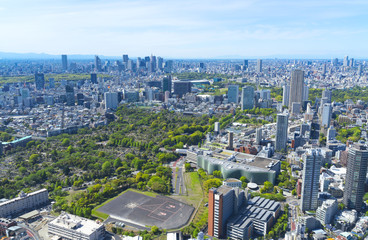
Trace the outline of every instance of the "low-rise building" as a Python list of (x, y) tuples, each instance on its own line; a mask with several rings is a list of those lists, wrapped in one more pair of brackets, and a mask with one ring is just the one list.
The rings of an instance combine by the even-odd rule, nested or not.
[(48, 232), (49, 236), (57, 236), (69, 240), (73, 240), (77, 239), (82, 240), (100, 240), (105, 238), (105, 229), (104, 224), (84, 218), (70, 214), (64, 212), (58, 217), (52, 221), (48, 225)]

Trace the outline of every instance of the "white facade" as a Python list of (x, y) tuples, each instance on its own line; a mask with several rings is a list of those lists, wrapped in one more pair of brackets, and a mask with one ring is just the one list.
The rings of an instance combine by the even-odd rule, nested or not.
[(283, 98), (282, 105), (285, 106), (289, 106), (289, 102), (290, 90), (290, 85), (284, 85), (283, 88)]
[(318, 207), (317, 211), (316, 212), (316, 217), (323, 225), (331, 223), (338, 210), (338, 205), (336, 200), (330, 199), (323, 202), (322, 206)]
[(0, 203), (0, 217), (1, 217), (5, 218), (9, 216), (13, 216), (26, 210), (32, 209), (38, 206), (40, 206), (47, 203), (48, 201), (48, 192), (46, 189), (42, 189), (31, 193), (30, 194), (20, 193), (19, 197)]
[(326, 128), (329, 128), (330, 126), (331, 117), (332, 113), (332, 108), (330, 103), (326, 103), (323, 105), (322, 116), (322, 126)]
[(76, 240), (74, 239), (83, 240), (100, 240), (105, 238), (105, 229), (103, 224), (84, 218), (70, 214), (66, 213), (62, 213), (61, 215), (52, 221), (48, 225), (48, 232), (50, 236), (56, 236), (61, 237), (64, 239)]
[(230, 186), (228, 187), (237, 188), (235, 187), (241, 188), (242, 186), (242, 182), (239, 180), (234, 178), (230, 178), (228, 179), (227, 179), (223, 181), (223, 185)]

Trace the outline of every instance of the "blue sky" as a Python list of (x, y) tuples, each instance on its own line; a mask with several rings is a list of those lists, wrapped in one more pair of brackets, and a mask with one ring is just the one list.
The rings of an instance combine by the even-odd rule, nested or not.
[(98, 54), (116, 56), (127, 53), (131, 56), (144, 56), (152, 54), (166, 57), (181, 58), (209, 58), (226, 56), (247, 57), (302, 56), (319, 58), (342, 57), (346, 55), (357, 58), (366, 58), (368, 54), (368, 0), (362, 0), (311, 0), (307, 1), (295, 0), (188, 0), (182, 1), (166, 0), (9, 0), (0, 0), (0, 51), (4, 52), (65, 54)]

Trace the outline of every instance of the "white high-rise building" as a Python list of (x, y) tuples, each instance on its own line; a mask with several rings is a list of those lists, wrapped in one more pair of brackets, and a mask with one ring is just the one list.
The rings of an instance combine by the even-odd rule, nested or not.
[(347, 56), (345, 56), (343, 62), (343, 66), (346, 67), (349, 65), (349, 57)]
[(322, 162), (323, 157), (320, 149), (308, 149), (302, 156), (304, 166), (303, 167), (303, 181), (302, 185), (301, 204), (301, 210), (303, 211), (316, 210), (318, 206), (318, 200), (319, 182), (320, 170)]
[(282, 150), (286, 151), (287, 144), (288, 122), (288, 114), (278, 114), (277, 117), (276, 136), (275, 145), (275, 149), (276, 151), (280, 151)]

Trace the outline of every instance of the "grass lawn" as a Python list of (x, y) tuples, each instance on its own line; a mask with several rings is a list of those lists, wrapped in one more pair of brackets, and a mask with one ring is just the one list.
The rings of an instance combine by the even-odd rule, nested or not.
[(86, 189), (82, 189), (80, 190), (75, 190), (77, 191), (71, 190), (69, 191), (69, 195), (65, 197), (65, 200), (67, 200), (69, 205), (72, 201), (74, 196), (78, 194), (86, 191)]
[(110, 199), (109, 199), (101, 204), (95, 207), (92, 211), (92, 216), (94, 216), (98, 218), (101, 218), (105, 220), (110, 216), (106, 214), (98, 211), (99, 208), (110, 202), (128, 191), (131, 191), (146, 195), (147, 196), (152, 197), (156, 197), (158, 194), (151, 192), (141, 191), (134, 189), (129, 188), (129, 189), (126, 190), (122, 192), (118, 195), (117, 196)]

